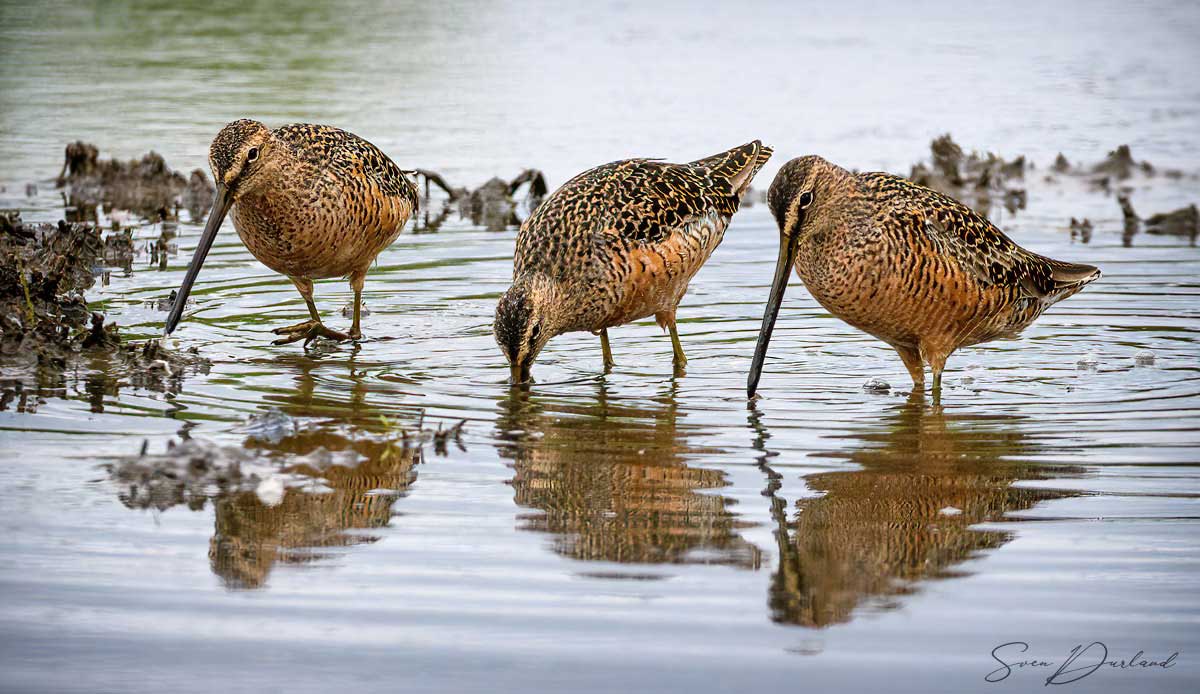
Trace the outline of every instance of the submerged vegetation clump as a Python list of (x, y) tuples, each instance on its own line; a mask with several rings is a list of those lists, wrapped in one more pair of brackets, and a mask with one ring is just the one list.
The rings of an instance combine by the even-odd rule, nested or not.
[(212, 570), (231, 589), (262, 588), (275, 564), (306, 563), (322, 559), (326, 548), (374, 542), (379, 536), (373, 532), (393, 522), (393, 505), (415, 482), (429, 444), (443, 456), (450, 441), (462, 448), (461, 436), (465, 420), (448, 427), (428, 428), (422, 415), (411, 428), (381, 416), (379, 425), (317, 424), (310, 419), (293, 418), (279, 409), (251, 416), (240, 430), (247, 436), (240, 446), (221, 445), (197, 439), (171, 440), (162, 454), (151, 454), (145, 441), (140, 454), (120, 459), (104, 466), (118, 499), (128, 508), (161, 512), (182, 506), (196, 512), (212, 507), (215, 525), (208, 552)]
[[(543, 173), (537, 169), (527, 169), (508, 182), (495, 176), (475, 190), (450, 185), (440, 173), (424, 169), (417, 169), (412, 172), (419, 182), (424, 181), (421, 207), (424, 211), (423, 217), (417, 219), (415, 228), (419, 231), (436, 231), (454, 209), (458, 211), (460, 218), (469, 219), (473, 225), (485, 227), (490, 231), (501, 231), (511, 226), (519, 226), (522, 220), (536, 209), (548, 193), (548, 187)], [(447, 196), (438, 204), (433, 204), (432, 187), (440, 188)], [(517, 196), (523, 187), (525, 191), (524, 196)]]
[(151, 151), (138, 159), (127, 161), (112, 159), (100, 160), (97, 146), (81, 141), (66, 145), (63, 166), (55, 183), (66, 191), (69, 218), (75, 221), (95, 220), (97, 208), (126, 210), (152, 220), (178, 218), (180, 209), (187, 209), (193, 220), (200, 219), (212, 202), (216, 189), (203, 170), (195, 169), (188, 178), (169, 168), (161, 155)]
[(1072, 216), (1069, 227), (1072, 240), (1078, 239), (1085, 244), (1089, 243), (1092, 237), (1093, 231), (1093, 224), (1088, 218), (1078, 219)]
[[(915, 182), (957, 199), (986, 217), (999, 205), (1012, 214), (1025, 209), (1028, 201), (1028, 189), (1014, 185), (1013, 181), (1025, 181), (1027, 172), (1036, 168), (1023, 155), (1009, 160), (990, 152), (966, 152), (948, 133), (931, 140), (929, 160), (912, 165), (908, 178)], [(1108, 152), (1102, 160), (1091, 165), (1073, 164), (1061, 151), (1040, 181), (1046, 184), (1056, 184), (1065, 178), (1080, 180), (1092, 191), (1114, 196), (1122, 211), (1122, 242), (1127, 247), (1132, 246), (1134, 237), (1141, 232), (1186, 237), (1194, 246), (1200, 233), (1197, 208), (1193, 205), (1143, 218), (1136, 214), (1130, 201), (1134, 181), (1146, 183), (1158, 177), (1177, 180), (1189, 175), (1177, 169), (1159, 169), (1148, 161), (1135, 159), (1129, 145), (1123, 144)], [(1095, 230), (1090, 220), (1071, 218), (1068, 227), (1073, 240), (1089, 243)]]
[[(21, 412), (35, 412), (45, 397), (86, 396), (93, 412), (103, 412), (106, 400), (116, 398), (125, 385), (160, 392), (179, 393), (186, 373), (207, 372), (211, 364), (194, 350), (183, 352), (167, 350), (156, 341), (136, 343), (123, 340), (117, 326), (88, 304), (85, 295), (100, 276), (115, 268), (130, 273), (136, 253), (132, 231), (113, 220), (112, 228), (104, 231), (97, 223), (101, 212), (125, 211), (150, 221), (175, 220), (183, 208), (196, 220), (212, 202), (215, 188), (203, 171), (195, 170), (188, 179), (168, 167), (161, 156), (152, 152), (132, 161), (101, 160), (97, 146), (80, 141), (67, 145), (57, 185), (64, 189), (66, 220), (50, 223), (25, 224), (17, 210), (0, 211), (0, 364), (5, 376), (0, 381), (0, 411), (12, 407)], [(165, 267), (167, 244), (174, 223), (163, 223), (163, 238), (148, 250)]]
[(1091, 173), (1101, 175), (1112, 176), (1120, 180), (1129, 179), (1136, 170), (1147, 175), (1154, 175), (1156, 169), (1147, 161), (1138, 162), (1134, 160), (1130, 146), (1124, 143), (1108, 153), (1104, 159), (1091, 167)]
[(1157, 213), (1146, 218), (1139, 216), (1132, 206), (1129, 191), (1117, 194), (1117, 200), (1122, 212), (1124, 230), (1123, 241), (1126, 246), (1131, 246), (1133, 237), (1142, 230), (1149, 234), (1187, 237), (1191, 245), (1195, 246), (1200, 235), (1200, 211), (1195, 204), (1190, 205), (1165, 213)]
[[(196, 511), (204, 507), (205, 499), (246, 491), (258, 491), (264, 480), (274, 478), (284, 491), (300, 485), (311, 488), (313, 480), (322, 480), (331, 488), (356, 476), (370, 477), (398, 465), (406, 471), (423, 460), (423, 451), (431, 445), (437, 455), (447, 455), (449, 442), (465, 452), (462, 437), (465, 419), (445, 428), (440, 421), (433, 429), (426, 426), (423, 415), (410, 427), (381, 416), (378, 426), (311, 426), (311, 422), (295, 418), (276, 408), (250, 416), (240, 430), (246, 437), (240, 446), (221, 445), (198, 439), (169, 440), (162, 454), (151, 454), (145, 441), (139, 453), (104, 466), (126, 507), (163, 510), (176, 505), (186, 505)], [(406, 472), (402, 485), (397, 479), (386, 485), (382, 479), (363, 480), (363, 491), (407, 486), (410, 481)], [(274, 493), (264, 503), (271, 504)]]
[(991, 152), (981, 153), (974, 150), (968, 154), (953, 139), (949, 133), (934, 139), (930, 144), (931, 158), (929, 163), (919, 162), (911, 167), (909, 178), (919, 184), (960, 200), (982, 215), (987, 216), (996, 204), (1000, 204), (1011, 213), (1024, 209), (1027, 203), (1026, 189), (1012, 184), (1013, 181), (1023, 181), (1028, 164), (1024, 155), (1008, 160)]
[(1195, 204), (1187, 206), (1167, 213), (1160, 213), (1152, 215), (1144, 220), (1146, 232), (1150, 234), (1182, 236), (1188, 238), (1191, 245), (1196, 245), (1198, 235), (1200, 235), (1200, 212)]

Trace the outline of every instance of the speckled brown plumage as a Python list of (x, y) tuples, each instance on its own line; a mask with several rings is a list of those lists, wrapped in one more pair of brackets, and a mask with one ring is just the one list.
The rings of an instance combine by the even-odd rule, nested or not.
[(607, 367), (611, 362), (605, 329), (654, 315), (672, 334), (677, 366), (684, 362), (675, 327), (675, 311), (692, 278), (716, 248), (750, 181), (770, 156), (772, 150), (757, 141), (684, 165), (649, 159), (622, 160), (584, 171), (552, 194), (522, 226), (517, 238), (512, 287), (500, 299), (495, 319), (495, 338), (514, 369), (514, 379), (522, 375), (548, 340), (558, 334), (583, 330), (601, 333)]
[[(312, 320), (277, 332), (288, 336), (279, 343), (320, 336), (359, 338), (359, 306), (366, 272), (378, 254), (395, 240), (418, 205), (418, 191), (401, 170), (374, 145), (344, 130), (325, 125), (293, 124), (270, 130), (257, 121), (242, 119), (226, 125), (212, 142), (209, 160), (218, 188), (218, 198), (208, 224), (218, 224), (228, 208), (240, 238), (254, 256), (266, 266), (291, 278), (307, 302)], [(348, 276), (356, 294), (354, 323), (349, 336), (325, 329), (312, 301), (313, 279)], [(197, 270), (207, 249), (202, 243), (192, 264)], [(177, 305), (182, 308), (184, 291)]]
[(936, 390), (948, 355), (960, 347), (1017, 335), (1053, 304), (1072, 295), (1101, 276), (1094, 266), (1056, 261), (1021, 248), (987, 220), (956, 200), (907, 180), (885, 173), (852, 173), (813, 155), (788, 161), (772, 183), (767, 200), (781, 230), (781, 257), (749, 384), (753, 393), (783, 288), (792, 264), (812, 296), (834, 315), (896, 348), (918, 388), (924, 384), (924, 364), (930, 365)]

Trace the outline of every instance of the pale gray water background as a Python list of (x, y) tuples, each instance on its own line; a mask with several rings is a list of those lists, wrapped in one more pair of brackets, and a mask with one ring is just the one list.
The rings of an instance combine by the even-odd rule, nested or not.
[[(775, 257), (777, 231), (764, 205), (743, 209), (679, 310), (689, 374), (672, 379), (669, 340), (649, 321), (612, 332), (617, 369), (601, 378), (598, 340), (582, 334), (556, 338), (538, 363), (531, 393), (511, 393), (489, 328), (495, 299), (507, 284), (515, 231), (488, 232), (453, 218), (435, 234), (405, 235), (381, 256), (369, 279), (362, 348), (269, 348), (269, 328), (301, 319), (305, 308), (288, 282), (253, 261), (229, 228), (217, 242), (173, 346), (198, 348), (213, 364), (170, 396), (80, 371), (49, 385), (35, 413), (0, 412), (0, 685), (10, 691), (384, 690), (389, 691), (829, 691), (1023, 691), (1041, 688), (1046, 672), (1019, 671), (1000, 684), (984, 683), (995, 645), (1028, 640), (1030, 656), (1061, 661), (1075, 644), (1105, 641), (1112, 657), (1181, 655), (1169, 671), (1100, 671), (1075, 691), (1194, 691), (1200, 687), (1200, 251), (1178, 238), (1141, 236), (1125, 249), (1116, 201), (1074, 180), (1039, 183), (1056, 152), (1086, 163), (1127, 142), (1137, 157), (1188, 175), (1131, 180), (1139, 212), (1168, 211), (1200, 199), (1200, 11), (1194, 3), (676, 4), (1, 2), (0, 15), (0, 207), (21, 207), (27, 220), (57, 220), (63, 206), (52, 184), (65, 142), (81, 138), (120, 158), (158, 150), (175, 169), (202, 167), (211, 136), (232, 118), (333, 123), (372, 140), (404, 167), (434, 168), (464, 186), (538, 166), (555, 186), (590, 165), (637, 154), (687, 161), (757, 137), (777, 148), (758, 188), (790, 157), (813, 152), (849, 167), (907, 172), (935, 135), (1035, 161), (1027, 210), (998, 219), (1015, 240), (1046, 255), (1101, 265), (1104, 280), (1050, 311), (1019, 340), (966, 350), (952, 358), (942, 405), (861, 390), (876, 375), (907, 391), (907, 375), (892, 350), (827, 316), (794, 281), (780, 319), (757, 405), (748, 409), (743, 387)], [(192, 437), (266, 452), (279, 468), (314, 450), (356, 447), (370, 469), (343, 489), (330, 479), (289, 491), (273, 508), (250, 492), (157, 511), (128, 509), (102, 465), (148, 444), (157, 452), (184, 430)], [(189, 222), (165, 273), (141, 258), (131, 274), (114, 273), (90, 295), (132, 338), (157, 335), (164, 315), (149, 306), (179, 284), (200, 229)], [(465, 451), (380, 462), (380, 417), (411, 426), (423, 414), (426, 424), (466, 418)], [(246, 418), (274, 410), (292, 418), (299, 432), (264, 444)], [(317, 301), (336, 326), (351, 295), (344, 282), (321, 282)], [(1091, 244), (1071, 243), (1069, 217), (1089, 216), (1098, 226)], [(1154, 352), (1153, 366), (1135, 365), (1140, 350)]]

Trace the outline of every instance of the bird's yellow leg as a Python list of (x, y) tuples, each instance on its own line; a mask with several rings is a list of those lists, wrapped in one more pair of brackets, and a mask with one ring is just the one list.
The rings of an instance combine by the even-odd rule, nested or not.
[(356, 341), (362, 339), (362, 333), (360, 327), (362, 297), (362, 293), (365, 282), (365, 272), (354, 272), (351, 277), (351, 284), (354, 294), (353, 322), (349, 335), (350, 339)]
[(314, 289), (312, 279), (288, 276), (304, 299), (312, 319), (290, 326), (274, 329), (272, 333), (284, 336), (272, 343), (276, 345), (281, 345), (303, 340), (306, 345), (317, 337), (325, 337), (339, 341), (350, 339), (346, 334), (328, 329), (321, 321), (313, 296)]
[(940, 396), (942, 384), (942, 375), (946, 361), (949, 355), (949, 351), (936, 350), (922, 345), (920, 350), (921, 356), (929, 365), (930, 370), (933, 375), (932, 393), (936, 399)]
[(923, 391), (925, 378), (924, 365), (919, 350), (908, 347), (894, 346), (902, 360), (909, 373), (913, 383), (914, 391), (918, 390)]
[(307, 294), (303, 295), (312, 320), (318, 323), (322, 322), (318, 311), (311, 291)]
[(668, 311), (656, 313), (655, 316), (656, 321), (660, 327), (666, 327), (669, 331), (672, 341), (674, 370), (676, 375), (683, 375), (684, 369), (687, 363), (687, 359), (684, 353), (677, 330), (675, 316), (675, 309)]
[(276, 334), (285, 334), (309, 329), (313, 324), (319, 324), (321, 320), (314, 301), (314, 286), (312, 280), (306, 278), (289, 276), (289, 277), (304, 300), (311, 316), (310, 320), (293, 325), (279, 328), (272, 330)]
[(610, 344), (607, 333), (607, 329), (601, 329), (600, 334), (604, 369), (605, 373), (609, 372), (615, 364), (612, 354)]
[(677, 369), (681, 369), (687, 365), (687, 359), (682, 347), (675, 322), (673, 321), (668, 325), (672, 343), (674, 360), (674, 364)]

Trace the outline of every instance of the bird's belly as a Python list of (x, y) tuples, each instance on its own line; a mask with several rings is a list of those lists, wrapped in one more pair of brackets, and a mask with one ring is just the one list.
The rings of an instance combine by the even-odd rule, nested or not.
[(814, 276), (797, 267), (800, 276), (814, 298), (832, 314), (856, 328), (890, 344), (910, 347), (935, 344), (951, 348), (983, 342), (1017, 333), (1037, 316), (1032, 314), (1026, 321), (1019, 313), (1012, 290), (993, 286), (986, 286), (955, 273), (942, 274), (906, 272), (869, 274), (864, 273), (853, 281), (833, 282), (822, 276)]
[(612, 327), (644, 318), (663, 312), (671, 312), (686, 293), (691, 275), (671, 277), (650, 275), (639, 282), (630, 284), (615, 306), (609, 310), (600, 327)]
[(693, 227), (676, 234), (668, 242), (652, 245), (631, 246), (614, 265), (623, 271), (613, 275), (618, 286), (612, 295), (615, 299), (603, 319), (601, 327), (612, 327), (661, 313), (672, 313), (686, 293), (690, 282), (722, 240), (726, 221), (714, 215), (702, 218), (693, 223)]
[(408, 216), (391, 213), (379, 214), (370, 219), (357, 219), (323, 210), (295, 212), (285, 206), (260, 203), (255, 205), (235, 204), (232, 215), (234, 225), (241, 239), (253, 256), (272, 270), (290, 276), (316, 279), (345, 276), (357, 271), (365, 271), (375, 257), (399, 235)]

